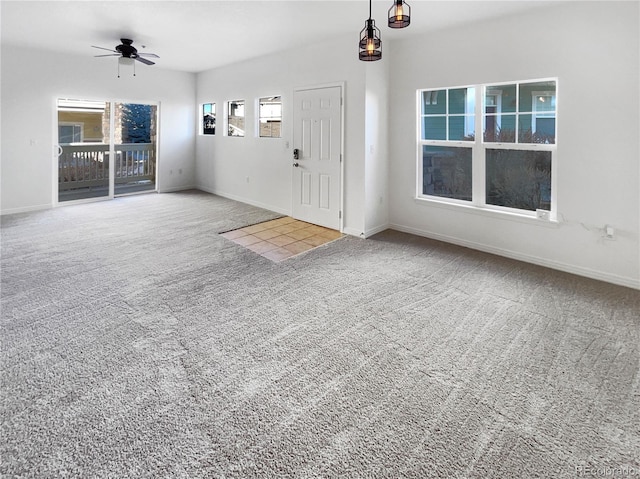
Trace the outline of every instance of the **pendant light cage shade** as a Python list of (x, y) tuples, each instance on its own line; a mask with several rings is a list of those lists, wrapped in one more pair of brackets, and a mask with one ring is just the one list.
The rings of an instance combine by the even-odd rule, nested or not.
[(394, 0), (394, 3), (388, 12), (388, 26), (391, 28), (403, 28), (407, 27), (410, 23), (411, 7), (403, 0)]
[(380, 31), (375, 25), (375, 21), (369, 17), (365, 24), (365, 28), (360, 32), (359, 53), (359, 59), (363, 61), (376, 61), (382, 58)]

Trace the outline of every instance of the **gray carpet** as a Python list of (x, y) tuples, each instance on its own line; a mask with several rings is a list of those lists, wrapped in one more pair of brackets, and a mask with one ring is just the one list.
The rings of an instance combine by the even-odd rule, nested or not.
[(2, 217), (1, 428), (1, 477), (163, 478), (374, 478), (378, 477), (465, 478), (593, 477), (593, 472), (640, 475), (640, 292), (389, 230), (365, 241), (350, 236), (276, 264), (216, 234), (280, 215), (207, 194), (192, 192), (134, 197)]

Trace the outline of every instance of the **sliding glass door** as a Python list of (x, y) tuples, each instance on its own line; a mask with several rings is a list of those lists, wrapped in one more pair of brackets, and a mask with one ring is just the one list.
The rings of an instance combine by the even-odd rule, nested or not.
[(156, 145), (157, 133), (156, 124), (157, 109), (156, 105), (140, 104), (115, 103), (115, 124), (119, 126), (114, 131), (115, 160), (114, 164), (115, 172), (115, 194), (119, 195), (156, 189)]
[(156, 190), (157, 105), (61, 99), (58, 102), (58, 202), (99, 197), (112, 197), (117, 195)]
[(88, 101), (59, 99), (58, 104), (58, 201), (64, 201), (105, 196), (109, 196), (110, 122), (111, 103), (102, 101)]

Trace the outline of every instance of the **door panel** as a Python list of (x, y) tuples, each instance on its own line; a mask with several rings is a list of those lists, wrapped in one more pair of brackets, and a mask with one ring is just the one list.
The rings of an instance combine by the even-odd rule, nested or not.
[(123, 103), (115, 103), (115, 158), (114, 162), (115, 174), (115, 195), (156, 189), (156, 141), (157, 109), (156, 105)]
[(330, 176), (322, 174), (320, 177), (320, 195), (319, 208), (326, 210), (330, 209), (331, 200), (330, 198), (331, 190), (330, 186), (331, 182)]
[(81, 199), (109, 196), (110, 157), (109, 152), (110, 124), (110, 112), (111, 104), (107, 102), (60, 99), (57, 106), (58, 122), (58, 196), (59, 202)]
[(331, 141), (332, 141), (331, 134), (331, 118), (321, 118), (320, 121), (319, 143), (320, 147), (319, 158), (320, 161), (330, 161), (331, 159), (332, 148)]
[(312, 118), (303, 118), (301, 121), (301, 134), (300, 143), (301, 147), (300, 150), (302, 154), (303, 155), (299, 158), (303, 160), (311, 158), (312, 132)]
[(301, 205), (311, 206), (311, 174), (302, 170), (301, 175), (302, 175), (301, 196), (300, 201)]
[(341, 181), (341, 137), (342, 133), (341, 116), (341, 87), (330, 87), (296, 91), (294, 95), (294, 148), (299, 150), (298, 159), (293, 161), (293, 216), (298, 219), (338, 230), (340, 229)]

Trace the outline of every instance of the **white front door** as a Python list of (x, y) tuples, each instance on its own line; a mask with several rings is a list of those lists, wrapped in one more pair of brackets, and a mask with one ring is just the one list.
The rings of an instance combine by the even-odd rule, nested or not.
[(293, 174), (293, 203), (292, 207), (293, 217), (300, 220), (334, 229), (340, 230), (341, 218), (341, 189), (342, 111), (341, 100), (342, 90), (340, 86), (294, 91), (294, 143)]

